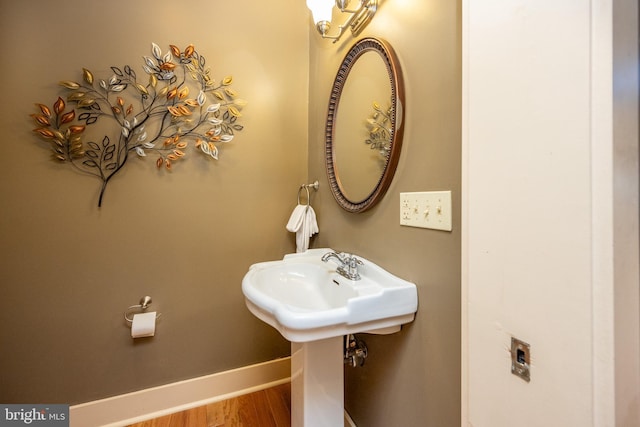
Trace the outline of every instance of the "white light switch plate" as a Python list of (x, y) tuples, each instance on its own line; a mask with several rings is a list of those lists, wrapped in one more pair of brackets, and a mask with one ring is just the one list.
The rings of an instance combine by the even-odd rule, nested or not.
[(449, 231), (452, 231), (452, 212), (451, 191), (434, 191), (432, 192), (414, 192), (400, 193), (400, 225), (407, 226)]

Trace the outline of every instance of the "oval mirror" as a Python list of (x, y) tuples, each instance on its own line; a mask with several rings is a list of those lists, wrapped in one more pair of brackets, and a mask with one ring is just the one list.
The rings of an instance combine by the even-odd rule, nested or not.
[(325, 157), (326, 168), (331, 190), (336, 200), (341, 207), (350, 212), (361, 212), (370, 208), (381, 199), (391, 183), (399, 159), (403, 130), (402, 122), (404, 99), (404, 90), (400, 67), (394, 52), (386, 42), (373, 38), (366, 38), (357, 42), (346, 55), (335, 78), (330, 99), (326, 126)]

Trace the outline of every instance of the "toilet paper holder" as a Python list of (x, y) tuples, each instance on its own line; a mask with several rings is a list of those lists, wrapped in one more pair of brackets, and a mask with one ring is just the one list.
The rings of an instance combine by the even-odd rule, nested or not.
[[(151, 296), (145, 296), (140, 299), (139, 304), (133, 305), (127, 308), (124, 314), (125, 319), (130, 325), (133, 321), (133, 318), (128, 316), (135, 313), (132, 312), (136, 311), (140, 313), (145, 313), (152, 301)], [(159, 312), (156, 316), (157, 320), (161, 315)]]

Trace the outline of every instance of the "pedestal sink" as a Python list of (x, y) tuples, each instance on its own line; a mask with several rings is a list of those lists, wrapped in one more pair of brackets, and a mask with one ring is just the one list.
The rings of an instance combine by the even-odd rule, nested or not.
[(292, 427), (335, 427), (343, 425), (344, 402), (343, 389), (343, 336), (356, 333), (390, 334), (399, 331), (402, 325), (413, 321), (417, 307), (417, 292), (415, 284), (396, 277), (368, 260), (358, 256), (360, 280), (350, 280), (337, 272), (338, 265), (332, 260), (323, 263), (322, 256), (333, 251), (327, 248), (286, 255), (282, 260), (258, 263), (251, 266), (242, 281), (242, 287), (247, 307), (255, 316), (275, 328), (291, 343), (292, 413)]

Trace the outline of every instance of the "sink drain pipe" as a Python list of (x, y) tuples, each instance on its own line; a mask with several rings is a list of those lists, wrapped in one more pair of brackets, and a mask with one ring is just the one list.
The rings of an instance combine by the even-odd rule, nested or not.
[(349, 334), (344, 337), (345, 347), (344, 360), (344, 364), (353, 367), (363, 366), (367, 357), (367, 350), (366, 343), (358, 338), (353, 334)]

